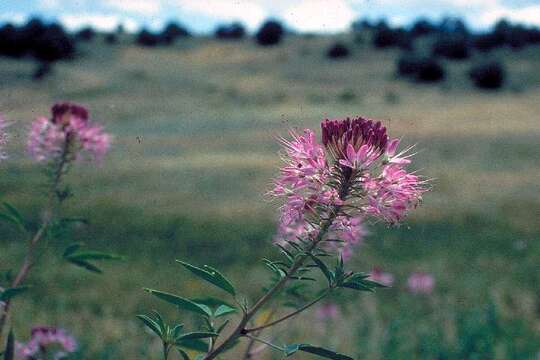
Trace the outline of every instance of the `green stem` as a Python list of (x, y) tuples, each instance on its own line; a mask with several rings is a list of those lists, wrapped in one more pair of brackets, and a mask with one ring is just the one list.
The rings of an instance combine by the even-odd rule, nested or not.
[[(221, 344), (212, 351), (207, 353), (205, 360), (210, 360), (214, 359), (220, 354), (229, 348), (235, 340), (243, 336), (249, 336), (246, 332), (246, 326), (256, 313), (279, 292), (283, 289), (288, 282), (302, 266), (323, 239), (333, 222), (335, 218), (341, 209), (341, 205), (334, 205), (327, 219), (323, 220), (321, 223), (318, 235), (306, 250), (305, 253), (297, 257), (289, 269), (288, 273), (282, 278), (264, 295), (258, 300), (252, 308), (245, 312), (241, 320), (233, 332)], [(349, 193), (351, 184), (352, 173), (348, 172), (343, 172), (342, 176), (340, 188), (338, 193), (341, 200), (345, 200)]]
[(284, 349), (270, 342), (248, 334), (244, 335), (254, 341), (262, 343), (272, 348), (281, 352), (285, 351), (284, 350)]
[(312, 301), (306, 304), (300, 308), (276, 320), (260, 326), (253, 328), (245, 329), (245, 333), (249, 333), (257, 331), (273, 326), (291, 318), (297, 315), (306, 310), (320, 301), (330, 294), (331, 289), (327, 289), (325, 292), (316, 298)]

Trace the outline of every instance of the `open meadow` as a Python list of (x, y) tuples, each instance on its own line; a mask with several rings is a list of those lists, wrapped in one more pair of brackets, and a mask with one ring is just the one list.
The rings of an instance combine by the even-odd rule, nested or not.
[[(66, 265), (50, 251), (28, 281), (35, 286), (15, 303), (20, 312), (14, 323), (16, 333), (26, 334), (28, 323), (58, 324), (74, 333), (82, 345), (80, 359), (152, 359), (160, 348), (134, 316), (155, 307), (172, 319), (180, 315), (142, 291), (145, 286), (195, 296), (204, 286), (180, 268), (175, 258), (219, 267), (255, 298), (266, 279), (260, 257), (271, 252), (279, 204), (265, 196), (280, 165), (278, 136), (287, 136), (289, 128), (317, 128), (322, 119), (360, 115), (385, 121), (391, 135), (400, 136), (406, 145), (417, 144), (415, 166), (434, 182), (421, 207), (398, 228), (376, 224), (352, 261), (356, 268), (369, 271), (376, 265), (396, 275), (396, 286), (369, 294), (350, 294), (350, 301), (333, 299), (343, 305), (337, 318), (318, 327), (306, 314), (292, 325), (277, 327), (272, 333), (277, 337), (308, 339), (363, 359), (535, 359), (540, 353), (540, 81), (540, 46), (532, 46), (519, 51), (501, 49), (460, 62), (445, 61), (449, 76), (443, 83), (419, 84), (395, 77), (395, 63), (399, 49), (375, 50), (367, 43), (354, 43), (352, 35), (320, 36), (290, 35), (277, 47), (261, 48), (252, 41), (227, 42), (204, 37), (186, 38), (169, 47), (141, 48), (122, 38), (114, 47), (97, 39), (81, 45), (76, 59), (55, 64), (54, 74), (37, 83), (30, 80), (33, 62), (0, 58), (0, 110), (12, 123), (11, 160), (1, 164), (0, 199), (18, 205), (21, 212), (36, 217), (45, 197), (39, 197), (43, 177), (22, 151), (31, 121), (38, 115), (48, 115), (50, 104), (60, 99), (85, 103), (94, 118), (115, 136), (113, 146), (100, 168), (80, 165), (67, 179), (77, 196), (66, 203), (65, 213), (90, 219), (74, 232), (73, 239), (127, 256), (125, 261), (105, 263), (103, 276)], [(508, 68), (508, 83), (499, 91), (475, 89), (465, 75), (470, 65), (484, 56), (502, 60)], [(16, 267), (25, 250), (24, 238), (3, 222), (0, 226), (0, 272)], [(406, 276), (414, 271), (432, 272), (437, 282), (432, 296), (416, 296), (405, 291)], [(352, 56), (339, 60), (326, 59), (324, 52), (337, 38), (351, 45)], [(268, 350), (261, 358), (278, 360)], [(227, 359), (241, 357), (232, 352)], [(60, 245), (48, 243), (50, 250)]]

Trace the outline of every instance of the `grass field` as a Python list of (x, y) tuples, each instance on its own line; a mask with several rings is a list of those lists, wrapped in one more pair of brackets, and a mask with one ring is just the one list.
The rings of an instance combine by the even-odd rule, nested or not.
[[(100, 168), (80, 166), (68, 176), (77, 196), (66, 205), (66, 214), (87, 217), (91, 223), (75, 232), (73, 240), (82, 240), (96, 248), (113, 250), (129, 257), (125, 262), (105, 265), (106, 273), (97, 277), (63, 263), (53, 254), (61, 245), (52, 243), (40, 269), (31, 277), (32, 291), (16, 302), (15, 330), (23, 339), (31, 323), (55, 324), (74, 331), (83, 346), (79, 359), (152, 359), (159, 345), (148, 337), (133, 315), (157, 307), (174, 319), (180, 315), (147, 296), (140, 288), (148, 286), (193, 296), (203, 289), (174, 263), (176, 257), (218, 266), (241, 283), (240, 287), (254, 297), (263, 283), (264, 270), (258, 259), (271, 251), (277, 205), (264, 197), (279, 165), (277, 138), (291, 127), (317, 127), (322, 118), (358, 115), (384, 119), (392, 135), (403, 137), (404, 144), (419, 144), (415, 165), (433, 181), (433, 191), (427, 194), (423, 205), (401, 228), (376, 227), (353, 261), (360, 271), (379, 265), (397, 276), (396, 288), (348, 299), (335, 323), (309, 325), (307, 316), (274, 334), (286, 340), (302, 335), (302, 340), (329, 345), (362, 359), (534, 359), (540, 352), (540, 159), (538, 152), (540, 128), (540, 49), (531, 47), (521, 51), (499, 50), (489, 56), (504, 60), (509, 71), (509, 84), (500, 92), (483, 92), (473, 88), (465, 73), (480, 57), (464, 62), (448, 63), (449, 79), (440, 85), (417, 85), (394, 77), (395, 50), (375, 51), (367, 45), (353, 45), (352, 57), (338, 62), (324, 58), (324, 50), (335, 38), (290, 36), (281, 47), (262, 49), (249, 41), (228, 43), (202, 38), (186, 40), (170, 48), (145, 49), (126, 44), (112, 47), (96, 42), (83, 46), (80, 58), (56, 65), (54, 75), (39, 83), (30, 82), (31, 62), (0, 59), (0, 111), (14, 123), (9, 162), (1, 164), (0, 199), (15, 204), (37, 222), (39, 208), (45, 200), (39, 196), (42, 177), (21, 151), (28, 125), (37, 114), (46, 114), (52, 102), (63, 99), (84, 103), (115, 137), (114, 148)], [(0, 271), (16, 267), (24, 251), (24, 240), (6, 226), (0, 225)], [(418, 269), (435, 274), (437, 291), (430, 297), (416, 297), (403, 290), (407, 274)]]

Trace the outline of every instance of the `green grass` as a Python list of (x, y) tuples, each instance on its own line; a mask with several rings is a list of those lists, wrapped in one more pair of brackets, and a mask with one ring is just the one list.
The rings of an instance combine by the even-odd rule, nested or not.
[[(146, 334), (133, 315), (156, 307), (172, 318), (181, 316), (140, 290), (146, 286), (196, 296), (206, 289), (175, 264), (176, 258), (215, 265), (227, 272), (252, 299), (265, 284), (266, 274), (258, 259), (271, 253), (278, 204), (264, 197), (280, 163), (276, 136), (286, 135), (288, 127), (317, 127), (322, 118), (360, 114), (386, 120), (392, 135), (403, 136), (405, 144), (417, 143), (419, 152), (414, 165), (433, 181), (433, 191), (425, 195), (424, 203), (401, 228), (375, 227), (351, 265), (365, 271), (377, 264), (397, 275), (396, 288), (354, 298), (351, 294), (335, 300), (344, 304), (340, 321), (330, 325), (310, 324), (307, 314), (291, 326), (278, 328), (274, 335), (332, 346), (361, 358), (533, 359), (538, 350), (540, 231), (540, 164), (537, 158), (540, 70), (538, 47), (516, 52), (501, 50), (492, 55), (505, 61), (510, 71), (509, 86), (497, 93), (475, 91), (464, 75), (469, 65), (480, 58), (462, 63), (447, 63), (451, 75), (444, 85), (416, 85), (394, 78), (395, 51), (373, 51), (366, 45), (353, 45), (353, 57), (336, 63), (322, 57), (333, 37), (289, 37), (283, 46), (262, 50), (250, 42), (228, 43), (196, 38), (170, 48), (142, 49), (125, 44), (112, 48), (98, 43), (83, 48), (84, 56), (56, 66), (55, 75), (39, 83), (29, 82), (30, 62), (0, 59), (0, 112), (14, 122), (9, 162), (1, 164), (0, 199), (15, 204), (36, 224), (41, 203), (41, 173), (25, 158), (22, 147), (27, 126), (36, 114), (46, 114), (53, 100), (67, 99), (87, 104), (94, 118), (104, 123), (115, 136), (115, 146), (101, 168), (79, 166), (68, 176), (77, 196), (66, 204), (65, 213), (90, 219), (89, 225), (74, 230), (70, 240), (86, 242), (91, 247), (126, 254), (126, 262), (105, 264), (105, 275), (91, 275), (62, 262), (57, 255), (65, 245), (54, 241), (29, 281), (33, 290), (16, 302), (15, 332), (24, 339), (31, 324), (44, 323), (67, 327), (80, 339), (83, 353), (76, 358), (101, 359), (154, 359), (159, 345)], [(24, 252), (24, 239), (2, 223), (0, 227), (0, 271), (17, 267)], [(411, 296), (403, 289), (408, 273), (418, 270), (433, 272), (437, 281), (435, 294), (428, 298)]]

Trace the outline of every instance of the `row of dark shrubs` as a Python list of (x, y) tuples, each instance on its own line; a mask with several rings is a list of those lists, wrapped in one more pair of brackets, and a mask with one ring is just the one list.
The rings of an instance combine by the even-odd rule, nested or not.
[[(398, 59), (396, 66), (398, 75), (420, 82), (435, 82), (443, 80), (446, 76), (446, 72), (444, 68), (438, 60), (432, 57), (425, 57), (407, 54)], [(477, 87), (485, 89), (499, 89), (505, 82), (506, 72), (503, 66), (498, 62), (492, 61), (481, 64), (472, 66), (468, 73), (469, 77)]]
[[(432, 51), (433, 55), (459, 60), (468, 58), (473, 50), (484, 52), (505, 46), (515, 49), (520, 49), (530, 45), (540, 43), (540, 29), (533, 27), (526, 27), (522, 25), (515, 25), (505, 20), (501, 20), (488, 32), (480, 34), (472, 34), (460, 19), (447, 18), (438, 27), (426, 20), (417, 21), (410, 29), (400, 28), (393, 28), (382, 22), (374, 26), (369, 26), (372, 31), (372, 43), (375, 48), (389, 48), (396, 47), (409, 50), (413, 48), (416, 39), (426, 35), (432, 35), (435, 39), (432, 45)], [(363, 27), (368, 26), (364, 22)]]
[(67, 33), (61, 25), (55, 23), (51, 24), (46, 24), (37, 19), (32, 19), (27, 24), (20, 26), (9, 24), (0, 27), (0, 55), (18, 58), (26, 56), (31, 56), (40, 61), (47, 62), (51, 62), (72, 57), (75, 51), (75, 41), (74, 37)]
[[(145, 29), (141, 30), (136, 37), (136, 43), (143, 46), (150, 46), (167, 45), (172, 43), (178, 38), (192, 35), (182, 26), (175, 23), (170, 23), (165, 27), (161, 33), (155, 33)], [(255, 36), (257, 43), (263, 46), (269, 46), (278, 44), (282, 39), (285, 32), (283, 25), (279, 21), (273, 20), (268, 20), (260, 27)], [(237, 40), (246, 37), (246, 31), (244, 27), (241, 23), (235, 22), (230, 24), (224, 24), (217, 27), (215, 31), (214, 36), (219, 39), (230, 40)]]

